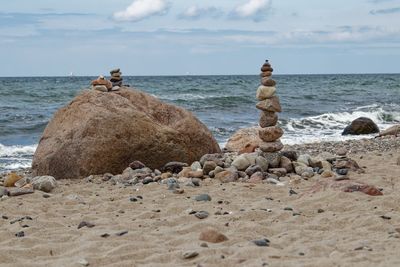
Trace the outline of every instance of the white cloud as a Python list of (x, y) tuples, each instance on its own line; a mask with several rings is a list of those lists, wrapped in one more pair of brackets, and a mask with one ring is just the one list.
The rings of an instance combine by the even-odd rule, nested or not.
[(169, 8), (169, 4), (164, 0), (134, 0), (131, 5), (126, 8), (125, 10), (114, 13), (114, 19), (121, 21), (139, 21), (151, 16), (165, 14)]
[(199, 7), (195, 5), (188, 8), (181, 14), (180, 13), (179, 18), (184, 19), (193, 19), (191, 20), (198, 19), (203, 17), (207, 17), (216, 18), (222, 15), (222, 11), (215, 7)]
[(233, 17), (242, 18), (251, 18), (257, 21), (264, 19), (267, 12), (270, 10), (271, 6), (271, 0), (249, 0), (249, 1), (243, 4), (238, 6), (232, 11), (232, 15)]

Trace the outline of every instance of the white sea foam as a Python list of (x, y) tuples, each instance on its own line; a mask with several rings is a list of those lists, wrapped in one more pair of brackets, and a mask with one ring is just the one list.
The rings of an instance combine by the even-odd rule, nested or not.
[(8, 171), (13, 170), (30, 167), (32, 162), (33, 155), (38, 145), (32, 145), (24, 146), (20, 145), (8, 146), (0, 144), (0, 172)]

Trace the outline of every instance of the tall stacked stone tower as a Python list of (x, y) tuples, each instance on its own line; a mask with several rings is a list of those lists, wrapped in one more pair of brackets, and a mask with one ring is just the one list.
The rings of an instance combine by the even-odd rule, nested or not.
[(256, 106), (257, 109), (261, 110), (261, 112), (259, 124), (261, 128), (259, 131), (259, 136), (263, 143), (261, 143), (260, 148), (263, 152), (278, 152), (283, 148), (283, 144), (281, 143), (280, 138), (283, 134), (283, 130), (277, 126), (278, 118), (277, 113), (282, 111), (279, 99), (277, 95), (275, 94), (276, 90), (276, 82), (271, 79), (273, 70), (273, 69), (267, 59), (261, 68), (261, 84), (258, 89), (256, 96), (259, 101)]

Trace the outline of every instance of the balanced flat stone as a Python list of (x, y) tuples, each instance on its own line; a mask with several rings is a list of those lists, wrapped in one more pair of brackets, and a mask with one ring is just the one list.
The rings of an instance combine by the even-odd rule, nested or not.
[(260, 115), (259, 125), (263, 128), (267, 127), (274, 126), (276, 125), (278, 121), (278, 117), (276, 113), (274, 112), (266, 111), (262, 111)]
[(276, 84), (276, 82), (268, 77), (265, 77), (261, 78), (261, 84), (264, 86), (275, 86)]
[(108, 90), (106, 86), (102, 85), (97, 85), (93, 86), (93, 89), (101, 92), (108, 92)]
[(111, 76), (113, 73), (117, 73), (120, 72), (120, 68), (116, 68), (118, 69), (114, 69), (110, 71)]
[(264, 64), (261, 68), (261, 71), (264, 72), (273, 72), (273, 68), (271, 68), (271, 65), (267, 64), (268, 65)]
[(259, 138), (265, 142), (272, 142), (280, 138), (283, 134), (283, 130), (279, 127), (275, 126), (273, 126), (269, 127), (263, 128), (259, 130)]
[(283, 149), (283, 145), (281, 141), (279, 140), (277, 140), (273, 142), (265, 142), (260, 144), (260, 150), (264, 152), (267, 152), (272, 153), (277, 152)]
[(259, 86), (259, 87), (256, 94), (256, 98), (261, 101), (272, 97), (275, 93), (276, 92), (276, 88), (275, 87)]
[(256, 104), (256, 108), (261, 110), (264, 111), (276, 112), (280, 112), (282, 111), (278, 96), (274, 96), (268, 99), (261, 101)]
[(268, 71), (260, 73), (260, 76), (263, 77), (268, 77), (272, 76), (272, 72), (271, 71)]

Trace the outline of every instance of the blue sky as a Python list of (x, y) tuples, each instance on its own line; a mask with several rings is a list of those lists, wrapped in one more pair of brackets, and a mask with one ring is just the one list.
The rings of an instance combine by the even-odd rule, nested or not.
[(400, 0), (338, 0), (332, 1), (310, 0), (206, 0), (199, 1), (185, 0), (73, 0), (65, 1), (43, 0), (13, 0), (2, 3), (0, 7), (0, 76), (64, 76), (72, 72), (76, 75), (90, 75), (107, 74), (108, 70), (115, 67), (121, 67), (124, 75), (239, 74), (257, 74), (264, 59), (271, 59), (276, 74), (331, 73), (400, 73)]

